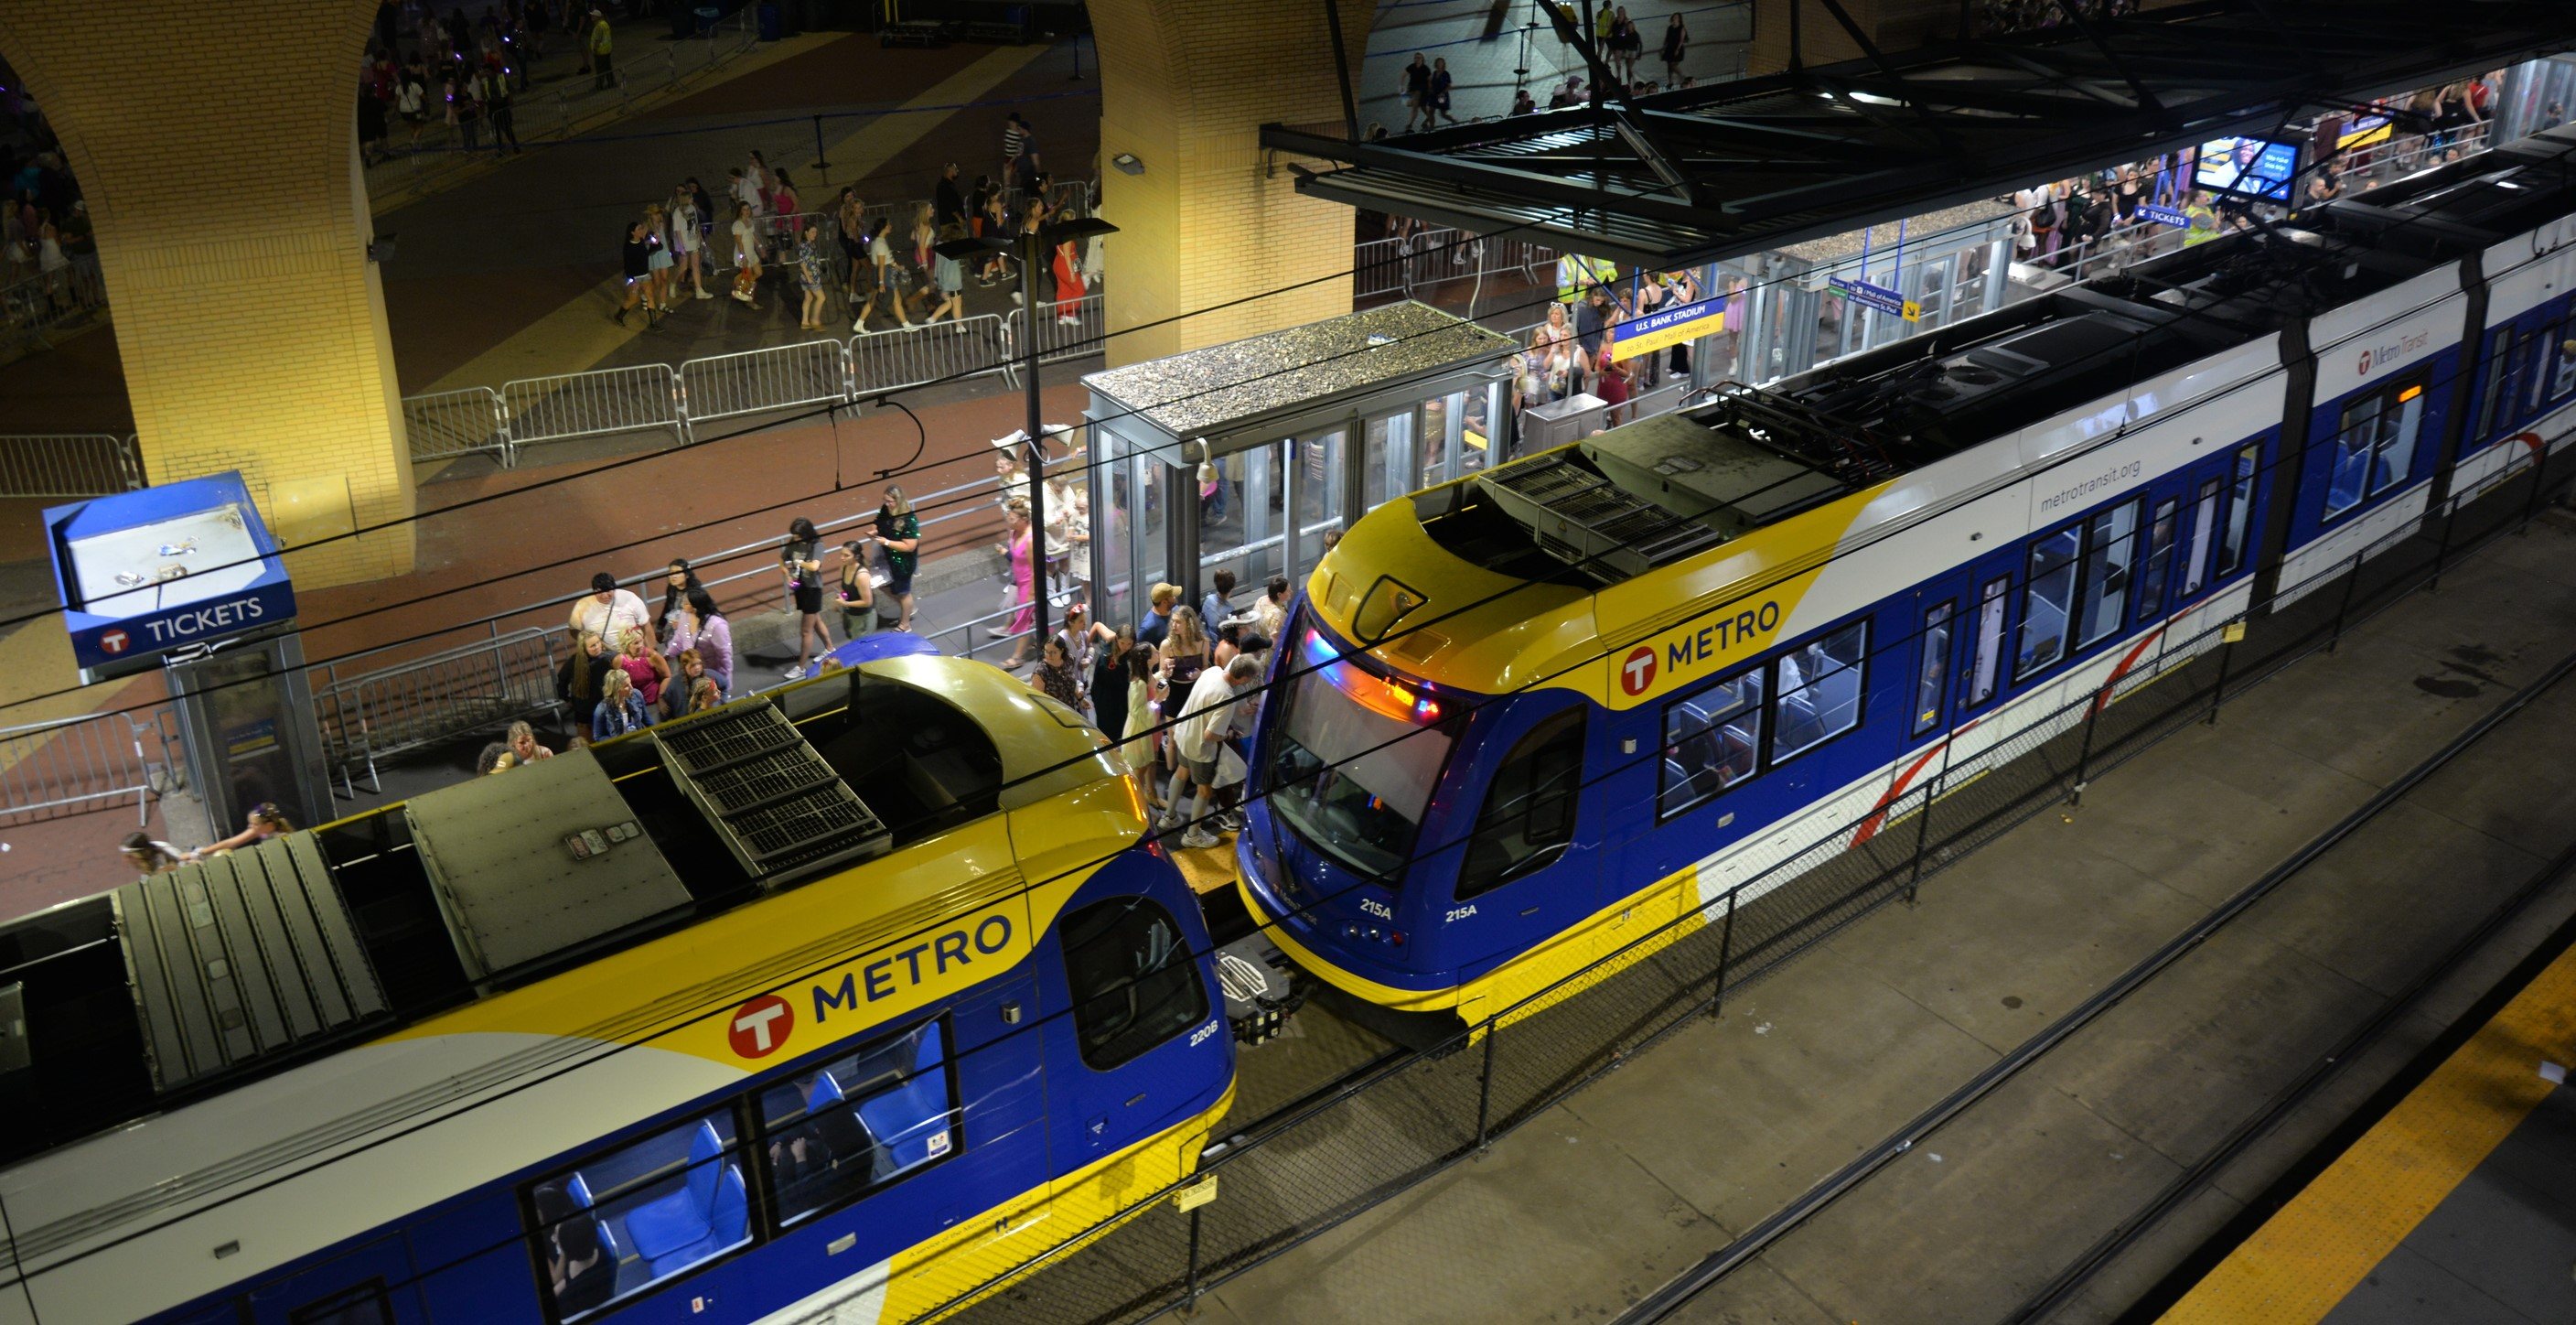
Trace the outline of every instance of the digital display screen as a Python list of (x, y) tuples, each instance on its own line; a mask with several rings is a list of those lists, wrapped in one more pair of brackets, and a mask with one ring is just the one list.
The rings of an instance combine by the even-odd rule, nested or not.
[(2195, 184), (2201, 189), (2279, 202), (2290, 201), (2292, 182), (2298, 174), (2299, 149), (2296, 144), (2249, 137), (2227, 137), (2204, 142), (2197, 153)]

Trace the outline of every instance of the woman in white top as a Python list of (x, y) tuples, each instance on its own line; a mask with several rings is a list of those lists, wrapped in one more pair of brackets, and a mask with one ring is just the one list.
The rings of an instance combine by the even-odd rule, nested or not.
[(753, 295), (760, 273), (758, 226), (752, 204), (737, 203), (735, 218), (731, 226), (736, 273), (732, 298), (754, 309), (759, 308)]
[(684, 277), (693, 288), (695, 298), (701, 300), (713, 298), (703, 287), (702, 238), (693, 194), (684, 188), (675, 192), (669, 208), (669, 252), (674, 256), (675, 268), (672, 274), (674, 284)]
[(53, 222), (49, 211), (39, 210), (38, 259), (48, 296), (58, 301), (68, 291), (63, 274), (70, 263), (61, 248), (57, 229)]

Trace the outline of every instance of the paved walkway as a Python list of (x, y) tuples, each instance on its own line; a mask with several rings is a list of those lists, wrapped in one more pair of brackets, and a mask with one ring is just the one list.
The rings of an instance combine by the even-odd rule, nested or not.
[[(1500, 116), (1508, 110), (1516, 86), (1526, 86), (1543, 109), (1551, 91), (1584, 66), (1573, 47), (1558, 40), (1535, 0), (1388, 0), (1379, 4), (1358, 89), (1361, 125), (1380, 124), (1396, 135), (1406, 130), (1407, 109), (1402, 100), (1402, 70), (1417, 51), (1427, 59), (1445, 59), (1454, 80), (1450, 112), (1461, 120)], [(1668, 76), (1660, 57), (1661, 38), (1670, 15), (1680, 13), (1690, 36), (1680, 73), (1703, 83), (1740, 76), (1751, 33), (1751, 4), (1743, 0), (1630, 0), (1626, 7), (1645, 47), (1637, 69), (1638, 80), (1664, 83)]]
[[(688, 306), (653, 331), (611, 322), (623, 223), (692, 174), (720, 196), (728, 171), (756, 150), (791, 175), (806, 206), (825, 206), (841, 186), (854, 183), (869, 202), (927, 199), (942, 163), (958, 160), (963, 181), (999, 170), (1000, 122), (1015, 107), (1040, 131), (1043, 161), (1060, 176), (1089, 178), (1097, 151), (1097, 80), (1088, 60), (1075, 82), (1069, 44), (888, 51), (866, 34), (814, 34), (736, 60), (687, 93), (606, 128), (509, 158), (440, 192), (378, 215), (378, 232), (397, 236), (396, 255), (383, 272), (398, 379), (405, 395), (621, 363), (666, 362), (795, 340), (793, 303), (765, 292), (759, 314), (721, 298)], [(114, 335), (92, 333), (0, 370), (0, 400), (9, 401), (8, 431), (132, 431)], [(1009, 306), (1006, 292), (969, 286), (969, 313), (998, 312)], [(813, 169), (818, 115), (829, 168)], [(840, 335), (850, 321), (835, 300)]]

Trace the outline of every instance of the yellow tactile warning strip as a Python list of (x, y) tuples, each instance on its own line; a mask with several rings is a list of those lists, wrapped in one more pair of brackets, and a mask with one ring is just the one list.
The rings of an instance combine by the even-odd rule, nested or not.
[(1208, 849), (1190, 849), (1177, 847), (1177, 837), (1165, 840), (1171, 857), (1197, 894), (1204, 894), (1221, 891), (1231, 887), (1235, 880), (1235, 866), (1231, 845)]
[(2576, 950), (2570, 948), (2360, 1139), (2212, 1271), (2161, 1319), (2179, 1325), (2309, 1325), (2322, 1319), (2482, 1162), (2554, 1088), (2537, 1073), (2542, 1059), (2566, 1062), (2576, 1049)]

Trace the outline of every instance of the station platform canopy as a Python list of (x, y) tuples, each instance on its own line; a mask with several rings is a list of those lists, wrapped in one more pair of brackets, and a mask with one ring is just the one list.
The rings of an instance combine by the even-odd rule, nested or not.
[[(1766, 251), (2228, 136), (2279, 133), (2320, 113), (2473, 75), (2576, 46), (2565, 4), (2541, 0), (2426, 5), (2418, 0), (2204, 0), (2108, 21), (2075, 20), (2038, 32), (1888, 53), (1871, 48), (1858, 60), (1639, 96), (1599, 94), (1588, 104), (1366, 142), (1279, 124), (1264, 126), (1264, 146), (1288, 155), (1339, 163), (1328, 170), (1297, 164), (1299, 191), (1359, 207), (1653, 267), (1674, 268)], [(1861, 32), (1836, 0), (1823, 7), (1856, 40)]]
[(1490, 369), (1518, 347), (1510, 338), (1411, 300), (1084, 376), (1094, 400), (1092, 426), (1130, 434), (1144, 450), (1204, 439), (1211, 454), (1220, 454), (1298, 431), (1318, 412), (1340, 418), (1355, 401), (1410, 387), (1417, 398), (1422, 380), (1463, 369)]

